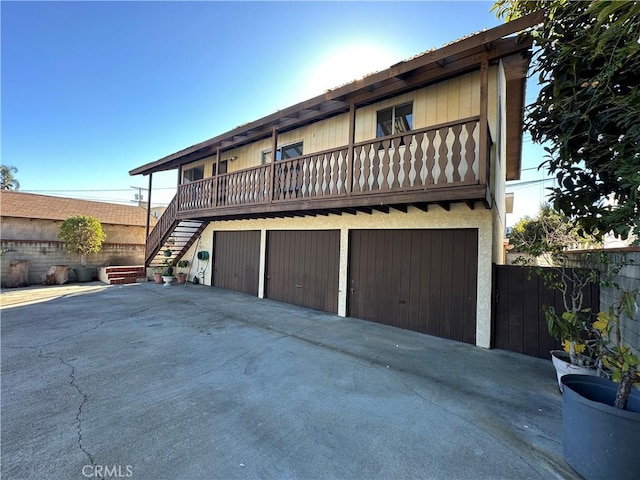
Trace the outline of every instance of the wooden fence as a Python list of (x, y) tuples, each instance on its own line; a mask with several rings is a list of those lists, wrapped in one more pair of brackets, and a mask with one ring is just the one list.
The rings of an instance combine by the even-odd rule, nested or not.
[[(563, 311), (562, 295), (556, 290), (549, 289), (536, 273), (535, 268), (509, 265), (494, 266), (493, 293), (493, 330), (492, 347), (546, 359), (550, 358), (549, 350), (561, 348), (554, 338), (549, 334), (542, 309), (544, 305), (554, 306), (557, 311)], [(591, 284), (585, 291), (583, 308), (591, 308), (594, 313), (599, 310), (599, 288), (597, 284)]]

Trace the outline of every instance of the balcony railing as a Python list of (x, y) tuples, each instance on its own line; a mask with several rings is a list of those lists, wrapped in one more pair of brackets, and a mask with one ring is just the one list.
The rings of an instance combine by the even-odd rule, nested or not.
[(176, 195), (172, 200), (150, 233), (147, 239), (145, 256), (146, 260), (152, 257), (165, 239), (164, 237), (172, 230), (176, 223), (176, 215), (178, 210), (179, 200), (179, 195)]
[[(389, 193), (418, 191), (463, 185), (475, 185), (487, 182), (489, 168), (488, 153), (485, 164), (481, 166), (479, 116), (354, 144), (351, 161), (349, 145), (281, 161), (272, 164), (268, 164), (212, 177), (179, 186), (177, 212), (201, 211), (221, 208), (302, 201)], [(491, 141), (488, 137), (484, 148), (489, 148)]]

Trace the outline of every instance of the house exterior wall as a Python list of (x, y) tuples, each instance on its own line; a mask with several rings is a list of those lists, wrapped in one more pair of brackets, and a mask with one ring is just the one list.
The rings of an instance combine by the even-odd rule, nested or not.
[(493, 256), (495, 264), (505, 264), (505, 249), (503, 241), (506, 235), (506, 201), (505, 197), (506, 177), (506, 122), (502, 121), (506, 116), (506, 82), (502, 61), (497, 67), (495, 83), (489, 82), (490, 98), (492, 90), (495, 99), (494, 103), (497, 113), (495, 126), (492, 137), (494, 142), (491, 152), (491, 178), (492, 208), (494, 235)]
[[(356, 109), (354, 139), (356, 143), (376, 138), (376, 116), (378, 110), (413, 101), (413, 130), (479, 115), (480, 108), (480, 72), (476, 71), (444, 81)], [(300, 141), (304, 143), (304, 155), (348, 145), (349, 114), (341, 114), (294, 130), (278, 133), (278, 147)], [(243, 146), (221, 152), (221, 160), (236, 158), (228, 163), (228, 173), (260, 165), (263, 152), (272, 149), (271, 137)], [(489, 70), (488, 107), (488, 120), (491, 134), (495, 144), (498, 133), (498, 80), (500, 73), (498, 66), (491, 66)], [(212, 166), (216, 158), (216, 154), (204, 159), (184, 165), (183, 171), (204, 164), (204, 178), (212, 175)]]
[(494, 237), (492, 211), (482, 208), (471, 210), (465, 205), (454, 204), (449, 211), (434, 206), (427, 212), (410, 207), (407, 213), (392, 210), (387, 214), (375, 212), (370, 215), (361, 213), (354, 215), (335, 215), (299, 218), (241, 220), (218, 222), (211, 222), (204, 231), (200, 239), (184, 256), (190, 263), (189, 280), (202, 268), (203, 272), (202, 281), (207, 285), (211, 285), (211, 271), (213, 259), (200, 263), (196, 258), (196, 252), (203, 249), (213, 253), (213, 239), (215, 231), (243, 230), (257, 230), (261, 231), (259, 297), (264, 297), (264, 285), (266, 238), (266, 230), (313, 230), (336, 229), (340, 230), (340, 240), (338, 315), (343, 316), (347, 315), (348, 239), (349, 229), (444, 229), (473, 228), (478, 230), (478, 264), (476, 338), (476, 344), (486, 348), (490, 347), (491, 327), (491, 283)]
[(182, 168), (180, 183), (184, 183), (184, 174), (185, 170), (188, 170), (192, 168), (200, 166), (204, 166), (204, 178), (212, 176), (213, 172), (213, 165), (216, 159), (216, 155), (212, 155), (203, 159), (187, 164), (185, 164)]
[[(376, 111), (386, 108), (413, 101), (413, 108), (414, 130), (426, 127), (478, 115), (480, 110), (480, 72), (476, 71), (423, 88), (357, 109), (356, 114), (355, 143), (375, 138), (376, 128)], [(489, 109), (488, 113), (490, 129), (493, 136), (496, 129), (497, 121), (496, 97), (497, 67), (491, 66), (489, 70)]]
[[(30, 284), (37, 284), (42, 283), (42, 277), (52, 265), (79, 265), (79, 256), (67, 254), (63, 243), (58, 240), (57, 234), (62, 221), (3, 217), (2, 222), (2, 247), (0, 280), (3, 286), (10, 267), (11, 260), (30, 260), (29, 279)], [(135, 226), (103, 224), (103, 229), (106, 235), (106, 239), (102, 251), (96, 254), (90, 254), (87, 258), (87, 264), (94, 267), (105, 265), (144, 265), (145, 244), (145, 226)]]
[[(388, 215), (377, 211), (370, 215), (364, 213), (297, 218), (234, 220), (210, 223), (196, 243), (182, 257), (190, 261), (188, 276), (190, 280), (196, 275), (204, 285), (212, 285), (214, 235), (216, 231), (260, 230), (260, 266), (258, 296), (265, 297), (266, 238), (268, 230), (315, 230), (338, 229), (340, 233), (338, 314), (345, 317), (348, 313), (348, 294), (349, 232), (354, 229), (448, 229), (471, 228), (478, 230), (478, 261), (476, 331), (476, 344), (489, 349), (491, 336), (491, 291), (492, 263), (504, 263), (503, 243), (505, 223), (504, 183), (506, 178), (506, 144), (505, 123), (500, 120), (506, 115), (504, 69), (500, 64), (488, 67), (487, 104), (487, 119), (492, 145), (489, 153), (491, 166), (489, 182), (492, 196), (492, 208), (471, 209), (463, 204), (451, 204), (449, 212), (433, 204), (426, 213), (411, 206), (406, 214), (392, 209)], [(355, 109), (354, 143), (376, 138), (376, 111), (413, 101), (413, 130), (480, 115), (481, 74), (479, 70)], [(278, 146), (303, 141), (304, 155), (348, 145), (349, 113), (344, 113), (294, 130), (277, 133)], [(221, 152), (221, 160), (236, 158), (227, 164), (228, 173), (260, 165), (263, 151), (271, 151), (273, 138), (267, 138), (248, 145)], [(183, 170), (198, 165), (205, 165), (204, 176), (211, 176), (215, 155), (184, 166)], [(203, 249), (211, 253), (208, 261), (198, 261), (195, 253)]]

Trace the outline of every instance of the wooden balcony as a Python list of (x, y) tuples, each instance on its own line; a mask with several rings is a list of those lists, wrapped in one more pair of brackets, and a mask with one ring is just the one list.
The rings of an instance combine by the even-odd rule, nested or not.
[(216, 219), (259, 218), (364, 211), (369, 213), (373, 209), (388, 211), (388, 207), (404, 208), (408, 205), (415, 205), (425, 210), (430, 203), (447, 207), (452, 202), (466, 202), (472, 209), (476, 201), (482, 201), (489, 207), (490, 197), (488, 188), (490, 139), (488, 134), (484, 142), (480, 141), (480, 121), (478, 116), (462, 120), (328, 150), (208, 178), (180, 186), (177, 195), (175, 218)]
[(176, 195), (147, 239), (146, 265), (158, 263), (157, 256), (169, 237), (182, 228), (186, 232), (182, 244), (174, 256), (179, 259), (209, 220), (286, 217), (381, 211), (387, 213), (392, 208), (406, 212), (410, 204), (426, 212), (432, 203), (446, 209), (454, 202), (465, 202), (471, 209), (479, 202), (490, 208), (491, 197), (488, 180), (490, 176), (489, 152), (491, 144), (488, 128), (480, 129), (480, 118), (476, 116), (453, 122), (328, 150), (203, 179), (180, 186)]

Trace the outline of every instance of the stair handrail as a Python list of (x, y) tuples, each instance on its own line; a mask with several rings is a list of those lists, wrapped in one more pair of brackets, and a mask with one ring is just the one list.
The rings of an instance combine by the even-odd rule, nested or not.
[(172, 231), (177, 218), (176, 217), (178, 209), (178, 195), (175, 195), (148, 236), (146, 243), (145, 256), (147, 266), (153, 257), (154, 257)]

